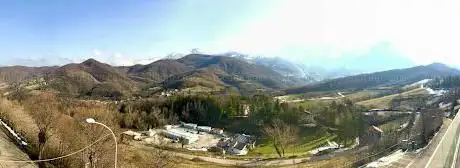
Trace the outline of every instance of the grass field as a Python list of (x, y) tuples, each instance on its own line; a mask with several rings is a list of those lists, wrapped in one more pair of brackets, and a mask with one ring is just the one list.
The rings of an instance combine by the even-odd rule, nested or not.
[(401, 117), (396, 119), (392, 121), (390, 121), (379, 126), (379, 128), (383, 130), (384, 132), (388, 132), (390, 130), (394, 130), (398, 129), (401, 125), (409, 121), (410, 117), (411, 116), (404, 116), (406, 117)]
[(299, 106), (302, 106), (308, 109), (309, 108), (316, 106), (320, 103), (320, 101), (314, 100), (304, 100), (306, 101), (295, 103)]
[(376, 97), (383, 91), (373, 90), (363, 90), (365, 91), (354, 92), (356, 93), (347, 94), (345, 95), (347, 99), (357, 102), (355, 101), (363, 101), (371, 99)]
[[(325, 104), (333, 102), (331, 101), (335, 101), (339, 102), (344, 100), (345, 99), (352, 100), (350, 101), (358, 102), (372, 99), (376, 97), (383, 92), (380, 90), (363, 90), (365, 91), (360, 91), (352, 93), (346, 94), (345, 92), (344, 96), (346, 96), (344, 98), (330, 99), (324, 99), (310, 100), (306, 100), (302, 102), (297, 103), (297, 104), (308, 108), (308, 107), (312, 107), (322, 103), (326, 103)], [(335, 94), (337, 95), (333, 95), (331, 96), (336, 97), (338, 96), (336, 92)]]
[[(393, 99), (399, 95), (397, 94), (393, 94), (391, 95), (390, 95), (378, 98), (368, 100), (359, 102), (357, 104), (370, 107), (379, 108), (389, 108), (392, 100)], [(401, 93), (402, 96), (412, 96), (416, 95), (429, 94), (427, 93), (429, 92), (422, 88), (418, 88), (416, 89)]]
[[(323, 129), (317, 128), (308, 128), (310, 129), (301, 131), (301, 135), (298, 144), (290, 147), (286, 149), (285, 153), (286, 157), (295, 156), (299, 157), (300, 156), (308, 156), (310, 151), (323, 145), (327, 143), (327, 140), (331, 140), (336, 139), (337, 135), (329, 133)], [(265, 139), (261, 139), (259, 143), (256, 148), (249, 153), (249, 156), (257, 156), (273, 158), (278, 156), (273, 146), (270, 141), (271, 140)]]

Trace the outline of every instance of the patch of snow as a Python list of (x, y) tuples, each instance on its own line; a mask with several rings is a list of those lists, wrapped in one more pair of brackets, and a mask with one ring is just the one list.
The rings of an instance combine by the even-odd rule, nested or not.
[(0, 123), (14, 136), (17, 140), (19, 140), (22, 145), (26, 146), (29, 144), (25, 142), (15, 131), (4, 122), (2, 121), (4, 120), (0, 119)]
[(297, 102), (301, 102), (305, 100), (303, 99), (298, 99), (294, 100), (286, 101), (287, 102), (293, 103)]
[(206, 152), (209, 150), (206, 148), (187, 148), (187, 150), (194, 151), (202, 151)]
[(331, 100), (336, 98), (332, 97), (320, 97), (322, 98), (316, 98), (318, 99), (313, 98), (309, 100)]
[(314, 155), (319, 153), (320, 152), (325, 151), (331, 149), (338, 149), (342, 146), (340, 145), (333, 141), (334, 142), (330, 142), (328, 139), (327, 144), (328, 144), (327, 146), (323, 146), (315, 149), (309, 152)]
[(308, 99), (310, 100), (332, 100), (346, 97), (340, 92), (338, 92), (336, 93), (340, 96), (335, 97), (331, 97), (325, 96), (327, 97), (313, 98)]
[(440, 96), (447, 92), (446, 90), (434, 90), (430, 88), (424, 88), (425, 90), (429, 92), (429, 94), (434, 95)]
[(373, 162), (372, 162), (365, 166), (367, 168), (374, 168), (383, 167), (388, 165), (399, 160), (400, 159), (404, 156), (405, 152), (402, 151), (402, 150), (398, 150), (389, 155), (381, 158)]
[(424, 79), (419, 81), (405, 86), (405, 88), (411, 87), (419, 85), (421, 85), (421, 88), (423, 88), (423, 84), (424, 85), (429, 82), (433, 80), (434, 79)]
[(338, 95), (343, 98), (344, 97), (345, 97), (341, 92), (337, 92)]
[(398, 130), (399, 131), (400, 131), (406, 128), (409, 124), (409, 122), (407, 122), (401, 125), (400, 126)]

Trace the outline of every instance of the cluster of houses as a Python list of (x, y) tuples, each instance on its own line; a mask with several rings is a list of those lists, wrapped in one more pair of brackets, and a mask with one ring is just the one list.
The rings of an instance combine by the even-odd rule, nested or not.
[(177, 89), (173, 89), (175, 90), (162, 91), (160, 94), (161, 96), (168, 97), (174, 95), (180, 91)]

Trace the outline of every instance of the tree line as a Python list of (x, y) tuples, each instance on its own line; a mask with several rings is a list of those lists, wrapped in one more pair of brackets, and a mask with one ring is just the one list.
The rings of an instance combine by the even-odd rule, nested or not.
[(334, 101), (330, 104), (319, 104), (315, 106), (307, 107), (299, 106), (295, 104), (283, 103), (273, 97), (265, 95), (243, 96), (207, 96), (190, 95), (159, 99), (150, 99), (139, 101), (126, 102), (118, 106), (121, 114), (120, 126), (126, 128), (144, 129), (160, 127), (166, 124), (176, 124), (180, 121), (221, 128), (231, 132), (248, 134), (271, 139), (271, 142), (279, 156), (283, 157), (287, 147), (298, 142), (299, 136), (299, 131), (307, 125), (313, 125), (325, 128), (338, 135), (338, 141), (345, 144), (350, 144), (357, 137), (363, 134), (366, 127), (365, 123), (361, 113), (364, 109), (356, 105), (350, 100), (339, 102)]

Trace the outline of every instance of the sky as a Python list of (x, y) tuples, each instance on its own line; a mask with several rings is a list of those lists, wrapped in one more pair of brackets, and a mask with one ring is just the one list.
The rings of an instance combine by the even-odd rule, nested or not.
[[(0, 65), (25, 65), (29, 66), (60, 65), (72, 62), (79, 62), (91, 58), (114, 65), (146, 64), (172, 53), (189, 53), (194, 47), (205, 53), (219, 53), (229, 51), (237, 51), (251, 55), (276, 56), (300, 62), (323, 63), (328, 62), (332, 65), (343, 66), (333, 61), (355, 60), (366, 57), (393, 65), (392, 61), (402, 60), (416, 64), (427, 64), (433, 62), (439, 62), (460, 67), (460, 52), (459, 47), (460, 31), (460, 1), (456, 0), (388, 0), (384, 1), (370, 0), (235, 0), (60, 0), (2, 0), (0, 7)], [(370, 62), (367, 66), (373, 66)]]

